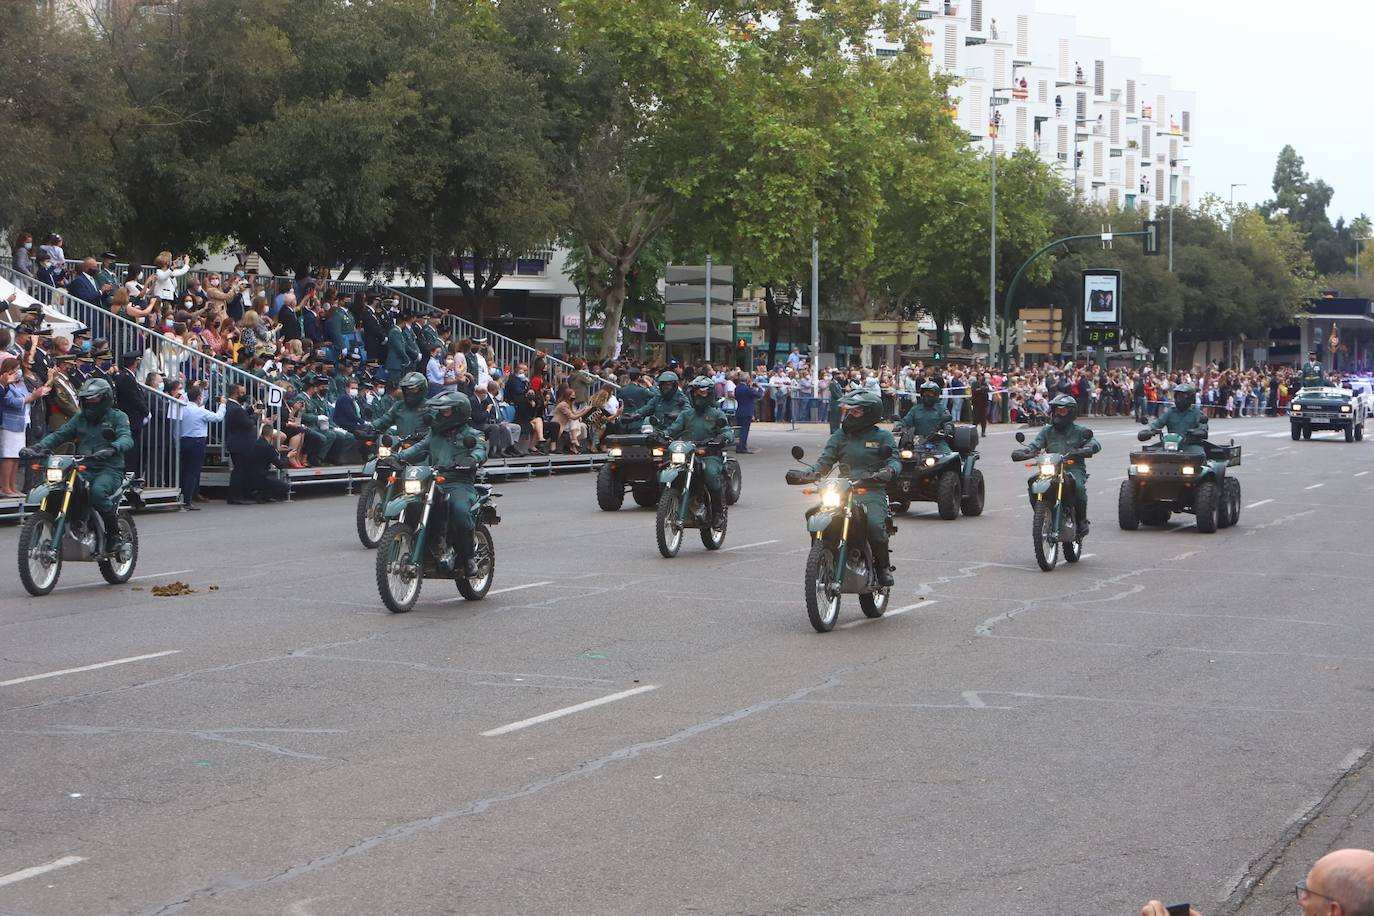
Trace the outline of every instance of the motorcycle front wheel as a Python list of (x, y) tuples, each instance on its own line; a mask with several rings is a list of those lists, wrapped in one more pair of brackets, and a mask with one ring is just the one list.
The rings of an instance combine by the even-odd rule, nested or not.
[(813, 540), (805, 568), (806, 601), (808, 617), (814, 629), (820, 632), (830, 632), (835, 626), (841, 601), (841, 595), (834, 587), (836, 557), (830, 547), (820, 540)]
[(491, 586), (494, 577), (495, 555), (494, 545), (489, 529), (484, 525), (479, 524), (474, 531), (474, 557), (479, 569), (479, 576), (472, 578), (459, 577), (456, 581), (458, 590), (465, 599), (471, 601), (480, 600), (485, 597)]
[(413, 608), (419, 596), (423, 579), (423, 569), (413, 564), (411, 558), (415, 543), (415, 533), (407, 524), (395, 523), (388, 527), (382, 537), (376, 558), (376, 578), (379, 594), (385, 606), (393, 613), (405, 613)]
[(129, 559), (123, 561), (116, 559), (98, 561), (97, 565), (105, 581), (110, 584), (123, 584), (131, 578), (136, 567), (138, 556), (138, 535), (133, 519), (125, 514), (119, 514), (118, 520), (123, 547)]
[(1057, 540), (1053, 540), (1053, 507), (1043, 501), (1036, 504), (1032, 523), (1033, 543), (1036, 560), (1042, 570), (1048, 572), (1054, 570), (1058, 562), (1060, 551), (1060, 546)]
[(683, 493), (671, 487), (666, 487), (659, 499), (656, 517), (656, 537), (658, 549), (664, 558), (674, 558), (680, 550), (683, 539), (683, 530), (679, 522), (680, 501)]
[(56, 517), (50, 512), (37, 512), (25, 519), (22, 525), (18, 541), (18, 563), (21, 582), (31, 595), (42, 596), (51, 592), (59, 579), (62, 566), (62, 558), (60, 544), (55, 552), (50, 549), (56, 529)]
[(359, 539), (365, 548), (374, 549), (378, 546), (385, 532), (386, 524), (383, 514), (384, 488), (380, 487), (373, 481), (364, 484), (359, 496), (356, 512), (356, 526)]

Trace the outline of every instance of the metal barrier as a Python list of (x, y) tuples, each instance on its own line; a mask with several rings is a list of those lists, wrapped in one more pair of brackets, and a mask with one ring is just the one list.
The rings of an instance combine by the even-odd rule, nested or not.
[[(180, 414), (181, 402), (163, 392), (145, 385), (150, 411), (148, 421), (139, 433), (140, 459), (137, 469), (126, 464), (126, 471), (135, 471), (144, 480), (146, 490), (167, 489), (179, 490), (181, 485), (180, 446)], [(207, 424), (211, 429), (223, 424)]]
[[(285, 412), (286, 391), (283, 387), (253, 375), (245, 370), (137, 323), (69, 295), (66, 291), (47, 286), (0, 263), (0, 275), (35, 298), (45, 299), (50, 306), (90, 330), (92, 339), (105, 339), (109, 344), (113, 365), (118, 366), (123, 355), (130, 352), (139, 353), (145, 361), (151, 358), (158, 366), (171, 369), (170, 374), (188, 383), (198, 381), (204, 384), (206, 393), (202, 403), (211, 404), (218, 396), (225, 396), (231, 384), (244, 384), (251, 400), (263, 403), (263, 413), (277, 429), (281, 429)], [(208, 450), (224, 451), (224, 424), (209, 424)]]

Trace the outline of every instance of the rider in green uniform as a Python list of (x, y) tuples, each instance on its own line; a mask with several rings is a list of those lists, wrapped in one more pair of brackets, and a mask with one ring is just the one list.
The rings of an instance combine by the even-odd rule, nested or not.
[[(669, 441), (679, 439), (700, 443), (719, 438), (732, 442), (734, 437), (729, 420), (724, 412), (715, 407), (715, 383), (710, 377), (698, 376), (689, 385), (691, 410), (683, 410), (661, 435)], [(713, 526), (718, 526), (724, 521), (724, 459), (718, 455), (708, 455), (703, 458), (704, 482), (710, 498)]]
[(659, 428), (666, 426), (671, 415), (679, 415), (689, 410), (691, 406), (687, 398), (679, 388), (679, 378), (676, 372), (667, 369), (659, 375), (657, 381), (658, 391), (652, 395), (646, 404), (625, 418), (625, 423), (651, 417)]
[(918, 389), (919, 399), (903, 417), (901, 421), (902, 426), (924, 439), (932, 450), (940, 454), (948, 454), (951, 450), (947, 437), (952, 437), (954, 433), (954, 422), (951, 414), (941, 401), (941, 386), (932, 380), (926, 380)]
[(1197, 455), (1206, 454), (1202, 444), (1208, 437), (1208, 420), (1196, 403), (1196, 390), (1191, 384), (1180, 384), (1173, 389), (1173, 405), (1150, 423), (1149, 428), (1138, 432), (1138, 438), (1143, 441), (1152, 437), (1153, 430), (1161, 430), (1184, 437), (1179, 451)]
[[(120, 532), (113, 495), (123, 480), (125, 469), (123, 455), (134, 445), (126, 414), (116, 408), (114, 392), (110, 383), (102, 378), (92, 378), (83, 383), (77, 394), (80, 410), (71, 420), (30, 447), (19, 450), (21, 459), (41, 456), (68, 442), (74, 443), (76, 454), (86, 456), (84, 463), (86, 470), (78, 472), (88, 481), (91, 506), (99, 513), (107, 535), (107, 548), (112, 554), (119, 545)], [(113, 440), (106, 439), (107, 429), (113, 433)]]
[[(400, 452), (398, 457), (407, 464), (426, 459), (434, 469), (454, 467), (459, 460), (471, 458), (479, 468), (487, 460), (487, 444), (482, 432), (467, 425), (471, 415), (471, 401), (464, 393), (446, 390), (429, 399), (426, 405), (430, 432), (418, 443)], [(449, 524), (448, 542), (455, 550), (465, 576), (470, 578), (481, 574), (474, 553), (473, 533), (476, 526), (476, 504), (475, 473), (462, 473), (446, 474), (446, 481), (439, 486), (446, 498)], [(470, 436), (475, 442), (470, 446), (465, 442)]]
[(1313, 350), (1308, 352), (1308, 359), (1301, 369), (1301, 383), (1303, 388), (1314, 387), (1322, 387), (1326, 385), (1326, 373), (1324, 368), (1317, 358), (1317, 352)]
[[(881, 397), (865, 389), (860, 389), (845, 396), (840, 403), (842, 413), (841, 428), (830, 436), (818, 460), (806, 472), (788, 471), (788, 482), (811, 482), (826, 474), (837, 464), (847, 465), (851, 477), (866, 477), (879, 485), (853, 497), (865, 510), (869, 542), (873, 551), (876, 576), (879, 584), (888, 588), (894, 584), (888, 542), (888, 502), (885, 484), (900, 473), (901, 465), (896, 453), (896, 442), (889, 431), (875, 427), (883, 415)], [(885, 458), (882, 452), (884, 446), (889, 450)]]
[(402, 394), (401, 400), (391, 401), (380, 411), (375, 411), (371, 423), (373, 430), (379, 434), (384, 433), (394, 426), (397, 434), (403, 438), (409, 438), (424, 429), (425, 407), (425, 396), (427, 392), (427, 379), (419, 372), (410, 372), (401, 377), (399, 386)]
[(1075, 463), (1066, 467), (1066, 473), (1073, 479), (1078, 499), (1078, 528), (1082, 536), (1087, 536), (1089, 529), (1089, 520), (1087, 514), (1087, 482), (1088, 476), (1083, 459), (1100, 451), (1101, 447), (1090, 429), (1075, 423), (1077, 412), (1077, 401), (1072, 395), (1060, 394), (1050, 401), (1051, 423), (1042, 427), (1029, 447), (1036, 452), (1048, 452), (1068, 455), (1077, 459)]

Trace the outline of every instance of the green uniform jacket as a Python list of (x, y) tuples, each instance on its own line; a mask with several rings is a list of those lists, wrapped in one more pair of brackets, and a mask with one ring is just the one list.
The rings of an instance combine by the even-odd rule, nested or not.
[(686, 395), (680, 389), (675, 392), (673, 397), (665, 401), (660, 391), (655, 391), (645, 405), (638, 410), (630, 419), (639, 419), (652, 416), (659, 425), (665, 424), (668, 414), (680, 414), (691, 411), (691, 405)]
[(841, 418), (841, 407), (840, 402), (845, 393), (843, 387), (838, 380), (833, 377), (828, 381), (828, 418), (833, 426), (838, 424)]
[(1301, 369), (1301, 375), (1302, 387), (1321, 387), (1325, 385), (1325, 370), (1320, 362), (1306, 362)]
[[(306, 404), (302, 413), (302, 423), (307, 429), (318, 432), (333, 425), (330, 419), (330, 409), (324, 399), (320, 397), (313, 397), (302, 394), (299, 398)], [(320, 423), (321, 416), (328, 422), (323, 427)]]
[[(1089, 428), (1074, 423), (1062, 433), (1049, 424), (1044, 425), (1031, 444), (1031, 448), (1041, 451), (1061, 454), (1080, 449), (1085, 449), (1091, 454), (1096, 454), (1102, 449)], [(1077, 486), (1080, 504), (1086, 511), (1087, 501), (1086, 483), (1088, 476), (1084, 461), (1079, 461), (1066, 467), (1066, 472), (1074, 479)]]
[(408, 437), (424, 428), (424, 415), (423, 406), (414, 408), (407, 405), (402, 401), (391, 402), (384, 410), (373, 412), (372, 425), (376, 432), (385, 433), (389, 427), (394, 426), (398, 435)]
[[(398, 456), (407, 463), (415, 463), (418, 459), (427, 458), (432, 467), (453, 467), (460, 459), (471, 458), (480, 466), (487, 461), (487, 442), (482, 432), (465, 425), (443, 433), (430, 433), (418, 443), (401, 451)], [(476, 439), (476, 444), (470, 449), (462, 443), (469, 434)]]
[(409, 358), (408, 348), (405, 336), (400, 326), (393, 326), (388, 332), (386, 340), (386, 354), (385, 367), (388, 373), (402, 372), (410, 368), (415, 362)]
[[(1207, 438), (1208, 420), (1196, 404), (1184, 412), (1171, 407), (1150, 423), (1150, 428), (1184, 436), (1182, 450), (1194, 454), (1204, 454), (1204, 449), (1199, 443)], [(1189, 431), (1199, 427), (1204, 432), (1199, 436), (1188, 436)]]
[(733, 441), (733, 431), (730, 427), (728, 417), (718, 409), (711, 407), (704, 411), (689, 409), (679, 413), (677, 418), (662, 434), (670, 440), (679, 439), (700, 443), (722, 436), (728, 441)]
[(420, 357), (420, 352), (418, 340), (412, 325), (402, 329), (402, 336), (405, 346), (405, 358), (407, 367), (414, 367), (418, 365)]
[[(875, 426), (853, 435), (841, 429), (830, 436), (819, 458), (810, 470), (822, 475), (828, 472), (837, 464), (847, 464), (851, 474), (872, 473), (886, 466), (895, 475), (900, 473), (901, 467), (897, 452), (897, 443), (890, 432)], [(884, 444), (892, 450), (892, 454), (885, 460), (878, 454)]]
[[(918, 400), (914, 405), (903, 417), (901, 421), (902, 425), (927, 440), (938, 432), (953, 436), (954, 422), (951, 413), (939, 402), (928, 408)], [(949, 452), (950, 448), (947, 442), (941, 440), (929, 442), (937, 451)]]
[[(50, 451), (69, 442), (74, 443), (75, 454), (89, 456), (106, 447), (113, 447), (117, 453), (113, 458), (103, 460), (89, 459), (84, 462), (91, 472), (112, 471), (123, 474), (124, 468), (124, 453), (134, 446), (126, 413), (111, 407), (100, 422), (92, 422), (83, 411), (79, 413), (60, 428), (42, 438), (34, 447)], [(104, 429), (112, 429), (116, 435), (112, 442), (106, 441), (103, 434)]]
[(654, 393), (647, 388), (637, 383), (631, 383), (621, 387), (616, 393), (624, 407), (624, 416), (629, 416), (637, 412), (650, 401)]
[(425, 325), (415, 334), (418, 345), (426, 356), (432, 353), (435, 348), (443, 345), (441, 339), (436, 331), (430, 325)]

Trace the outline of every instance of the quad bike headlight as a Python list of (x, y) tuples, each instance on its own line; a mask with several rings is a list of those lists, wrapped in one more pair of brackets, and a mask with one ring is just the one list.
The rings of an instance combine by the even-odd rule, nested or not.
[(404, 481), (403, 487), (405, 495), (420, 495), (423, 489), (423, 482), (417, 479), (408, 479)]
[(665, 450), (661, 447), (655, 447), (652, 451), (652, 456), (656, 458), (662, 457), (665, 453)]
[(934, 457), (927, 457), (924, 462), (925, 466), (930, 467), (934, 466), (937, 462), (937, 459)]
[(623, 449), (620, 447), (611, 447), (608, 453), (610, 458), (620, 458), (623, 454)]
[(1183, 466), (1181, 469), (1181, 474), (1185, 476), (1192, 476), (1196, 473), (1196, 469), (1191, 466)]
[(909, 449), (902, 449), (899, 456), (903, 459), (911, 459), (915, 456), (913, 450)]
[(1138, 474), (1150, 474), (1150, 466), (1147, 464), (1135, 464), (1135, 469)]

